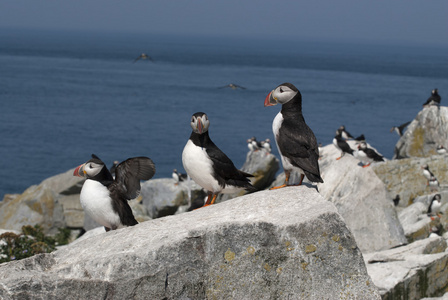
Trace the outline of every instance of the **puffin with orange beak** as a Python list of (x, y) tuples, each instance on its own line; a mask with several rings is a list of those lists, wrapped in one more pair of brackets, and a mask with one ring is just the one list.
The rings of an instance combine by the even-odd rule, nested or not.
[(210, 138), (208, 130), (210, 123), (206, 114), (202, 112), (197, 112), (192, 116), (190, 124), (192, 128), (192, 133), (184, 148), (182, 155), (182, 162), (185, 170), (190, 177), (199, 185), (208, 192), (208, 196), (204, 206), (214, 204), (219, 193), (235, 193), (245, 189), (249, 191), (257, 190), (252, 186), (248, 177), (253, 177), (252, 175), (239, 170), (235, 167), (233, 163), (213, 142)]
[(92, 159), (81, 165), (76, 168), (73, 175), (86, 178), (80, 193), (80, 202), (85, 212), (95, 221), (105, 227), (106, 231), (113, 230), (127, 226), (132, 226), (138, 224), (127, 201), (138, 197), (140, 190), (140, 180), (147, 180), (153, 177), (155, 173), (155, 166), (151, 159), (144, 157), (140, 157), (130, 158), (120, 163), (116, 166), (114, 179), (105, 164), (96, 155), (92, 154)]
[[(323, 182), (320, 173), (318, 161), (319, 157), (318, 144), (315, 135), (305, 122), (302, 112), (302, 99), (300, 91), (291, 83), (283, 83), (270, 92), (265, 99), (264, 106), (272, 106), (278, 104), (282, 104), (281, 110), (274, 119), (272, 126), (273, 132), (282, 163), (285, 173), (285, 181), (283, 185), (277, 186), (270, 189), (282, 188), (291, 185), (301, 185), (305, 175), (310, 182)], [(290, 175), (292, 171), (297, 171), (301, 176), (298, 184), (289, 184)]]

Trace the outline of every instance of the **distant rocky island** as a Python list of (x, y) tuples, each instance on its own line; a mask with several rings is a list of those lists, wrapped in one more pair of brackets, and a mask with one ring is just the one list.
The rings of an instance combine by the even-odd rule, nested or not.
[[(9, 230), (20, 231), (22, 226), (40, 224), (47, 234), (56, 234), (59, 228), (71, 228), (73, 242), (51, 253), (41, 254), (26, 259), (0, 264), (0, 299), (7, 299), (249, 299), (413, 299), (443, 296), (448, 287), (447, 216), (448, 154), (436, 152), (439, 145), (448, 146), (448, 107), (433, 105), (422, 109), (397, 142), (394, 159), (373, 163), (364, 169), (355, 153), (336, 160), (341, 154), (332, 144), (321, 147), (319, 164), (324, 182), (316, 185), (306, 182), (301, 186), (269, 191), (269, 187), (284, 181), (284, 173), (276, 175), (280, 166), (277, 157), (263, 150), (249, 151), (241, 169), (255, 175), (252, 183), (259, 191), (251, 194), (225, 195), (219, 197), (216, 205), (191, 211), (195, 203), (203, 203), (205, 192), (191, 180), (175, 183), (172, 178), (154, 179), (143, 182), (140, 197), (130, 202), (133, 212), (140, 224), (107, 233), (84, 213), (78, 199), (83, 180), (73, 176), (73, 170), (49, 178), (18, 195), (6, 195), (0, 206), (0, 229), (4, 232)], [(441, 196), (441, 209), (436, 213), (427, 211), (436, 194)], [(421, 168), (426, 165), (430, 169), (439, 185), (430, 185)], [(348, 140), (350, 147), (356, 151), (358, 141)]]

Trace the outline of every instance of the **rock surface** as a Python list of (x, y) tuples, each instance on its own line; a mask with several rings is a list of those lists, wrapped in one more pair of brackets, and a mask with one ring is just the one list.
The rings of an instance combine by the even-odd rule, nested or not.
[[(407, 243), (403, 230), (397, 216), (393, 203), (384, 183), (380, 180), (373, 170), (373, 166), (385, 164), (386, 162), (377, 163), (365, 168), (362, 168), (358, 159), (353, 156), (346, 154), (341, 160), (335, 160), (341, 153), (332, 145), (328, 145), (323, 148), (324, 155), (320, 161), (321, 173), (324, 183), (318, 185), (320, 193), (325, 199), (334, 203), (338, 210), (345, 220), (348, 226), (353, 233), (360, 249), (365, 253), (377, 251), (386, 249)], [(354, 150), (356, 145), (353, 141), (348, 142)]]
[(427, 216), (428, 205), (422, 202), (416, 202), (399, 212), (398, 216), (401, 223), (407, 239), (411, 243), (417, 240), (424, 239), (430, 235), (432, 228), (437, 228), (440, 224), (440, 220), (438, 217), (433, 219)]
[(0, 202), (0, 228), (18, 230), (24, 225), (32, 225), (39, 224), (43, 226), (45, 232), (50, 233), (58, 232), (56, 228), (79, 225), (80, 221), (80, 217), (75, 215), (76, 213), (83, 216), (83, 212), (80, 208), (79, 199), (75, 201), (68, 196), (80, 191), (82, 179), (73, 176), (73, 170), (70, 170), (65, 173), (48, 178), (38, 185), (31, 186), (22, 194), (5, 201)]
[(329, 299), (380, 299), (379, 293), (369, 277), (361, 254), (351, 233), (333, 205), (322, 198), (314, 189), (304, 186), (255, 193), (188, 213), (156, 219), (135, 226), (97, 235), (70, 245), (51, 254), (40, 255), (19, 261), (0, 265), (0, 298), (9, 299), (197, 299)]
[(428, 165), (431, 171), (439, 181), (440, 185), (439, 192), (443, 193), (446, 189), (448, 182), (448, 155), (435, 155), (425, 158), (411, 158), (387, 161), (387, 163), (373, 165), (373, 169), (378, 177), (385, 183), (387, 189), (393, 198), (396, 195), (400, 195), (400, 199), (399, 206), (405, 207), (413, 203), (413, 200), (419, 196), (426, 195), (432, 193), (427, 184), (427, 180), (423, 175), (421, 167), (426, 164)]
[(448, 271), (447, 267), (448, 259), (448, 252), (445, 252), (447, 245), (445, 240), (441, 237), (433, 237), (423, 240), (421, 240), (405, 246), (376, 253), (365, 254), (364, 258), (367, 264), (368, 272), (372, 278), (374, 283), (379, 289), (383, 300), (402, 299), (419, 299), (426, 297), (442, 296), (448, 288)]
[(419, 112), (414, 120), (408, 125), (407, 129), (395, 146), (395, 158), (399, 159), (413, 157), (425, 157), (437, 154), (436, 149), (438, 145), (443, 145), (446, 147), (448, 144), (448, 133), (447, 129), (448, 119), (448, 107), (442, 106), (431, 106), (424, 108)]

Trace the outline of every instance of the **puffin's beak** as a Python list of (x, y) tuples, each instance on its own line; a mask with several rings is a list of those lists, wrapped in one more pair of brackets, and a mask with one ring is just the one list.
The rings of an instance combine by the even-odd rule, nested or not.
[(273, 106), (277, 104), (277, 100), (273, 97), (272, 96), (272, 92), (274, 91), (271, 91), (267, 96), (265, 99), (264, 105), (265, 107), (269, 106)]
[(197, 122), (197, 126), (199, 134), (202, 134), (203, 132), (203, 126), (202, 122), (200, 118), (198, 118)]
[(74, 171), (73, 176), (81, 177), (85, 177), (84, 169), (85, 163), (77, 167)]

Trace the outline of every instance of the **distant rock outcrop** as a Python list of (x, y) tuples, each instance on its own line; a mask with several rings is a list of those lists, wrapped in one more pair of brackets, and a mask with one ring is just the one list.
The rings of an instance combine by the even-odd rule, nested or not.
[[(346, 154), (341, 160), (335, 160), (341, 153), (332, 145), (328, 145), (323, 148), (324, 155), (320, 161), (321, 173), (324, 183), (318, 185), (321, 194), (325, 199), (334, 203), (338, 210), (345, 220), (348, 226), (353, 233), (360, 249), (365, 253), (382, 250), (407, 243), (403, 230), (397, 216), (393, 203), (384, 183), (380, 180), (373, 170), (373, 166), (385, 164), (387, 162), (373, 163), (371, 166), (364, 168), (360, 165), (360, 161), (352, 155)], [(355, 142), (349, 141), (350, 146), (354, 149), (356, 148)]]
[(232, 299), (354, 299), (380, 299), (378, 291), (367, 273), (365, 264), (354, 238), (334, 206), (319, 195), (314, 189), (303, 186), (254, 193), (192, 212), (152, 220), (135, 226), (97, 235), (67, 246), (55, 252), (0, 265), (0, 298), (5, 299)]
[(413, 157), (427, 157), (436, 154), (437, 146), (442, 145), (445, 147), (448, 145), (448, 132), (447, 128), (448, 124), (448, 107), (442, 106), (429, 106), (422, 109), (415, 118), (408, 126), (406, 131), (397, 143), (395, 147), (395, 153), (394, 158), (399, 159)]

